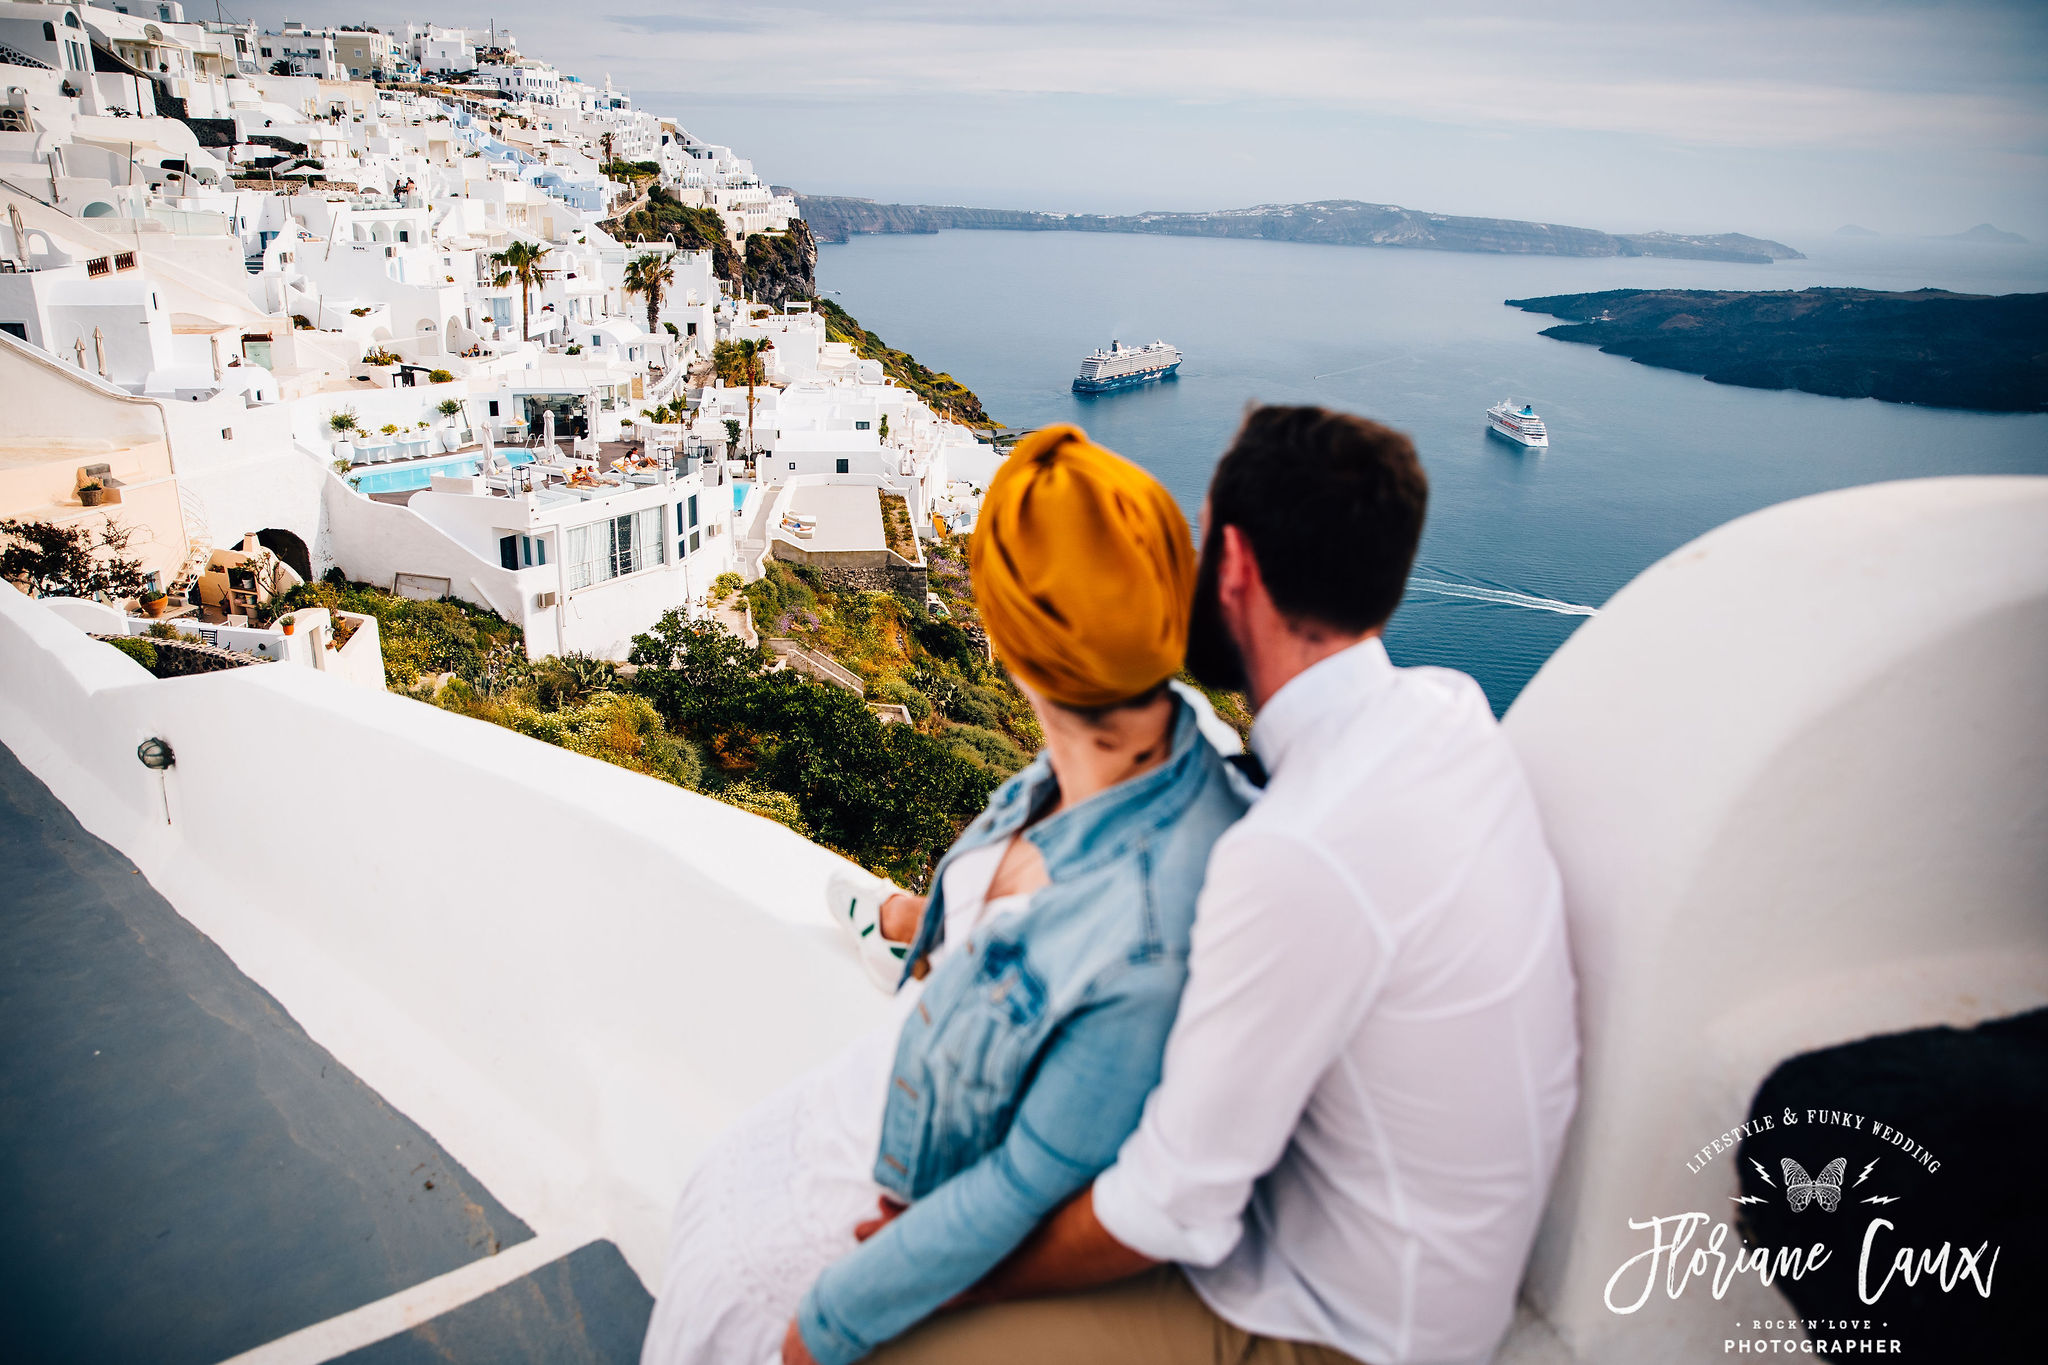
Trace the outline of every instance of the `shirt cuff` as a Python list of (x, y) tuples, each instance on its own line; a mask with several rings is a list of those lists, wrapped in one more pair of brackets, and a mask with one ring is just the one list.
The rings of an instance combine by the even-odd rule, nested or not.
[(1209, 1268), (1221, 1262), (1241, 1239), (1242, 1214), (1193, 1227), (1179, 1223), (1141, 1188), (1141, 1180), (1121, 1161), (1099, 1175), (1092, 1186), (1092, 1203), (1098, 1223), (1122, 1245), (1154, 1260)]
[(868, 1346), (854, 1337), (823, 1308), (815, 1283), (801, 1301), (796, 1314), (798, 1328), (807, 1348), (819, 1365), (850, 1365), (868, 1352)]

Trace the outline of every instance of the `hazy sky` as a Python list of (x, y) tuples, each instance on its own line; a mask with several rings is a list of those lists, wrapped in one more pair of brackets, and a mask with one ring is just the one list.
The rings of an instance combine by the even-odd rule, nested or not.
[(1025, 0), (874, 4), (763, 0), (742, 4), (511, 0), (480, 10), (375, 3), (341, 8), (247, 0), (229, 12), (262, 20), (488, 23), (511, 27), (524, 50), (592, 80), (609, 75), (641, 104), (752, 157), (763, 178), (809, 191), (899, 200), (1070, 210), (1194, 209), (1337, 197), (1608, 228), (1810, 234), (1853, 222), (1887, 233), (1950, 233), (1984, 220), (2048, 240), (2048, 3), (1909, 3), (1904, 0), (1559, 1), (1546, 4), (1212, 3), (1208, 0)]

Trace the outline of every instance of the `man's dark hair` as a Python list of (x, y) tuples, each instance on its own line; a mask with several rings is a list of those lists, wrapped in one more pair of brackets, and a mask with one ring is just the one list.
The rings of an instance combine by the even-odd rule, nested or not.
[(1210, 485), (1205, 560), (1220, 547), (1220, 526), (1236, 525), (1248, 541), (1274, 605), (1286, 616), (1360, 633), (1384, 625), (1399, 604), (1418, 546), (1426, 514), (1428, 481), (1408, 436), (1362, 417), (1311, 406), (1261, 406), (1251, 410), (1215, 470)]

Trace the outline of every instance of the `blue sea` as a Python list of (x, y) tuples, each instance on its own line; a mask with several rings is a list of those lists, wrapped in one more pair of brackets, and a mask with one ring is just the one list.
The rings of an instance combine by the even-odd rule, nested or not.
[[(871, 330), (974, 389), (994, 418), (1018, 429), (1068, 421), (1153, 471), (1195, 516), (1211, 469), (1249, 402), (1318, 403), (1359, 412), (1412, 434), (1433, 481), (1429, 523), (1408, 595), (1386, 636), (1397, 663), (1446, 665), (1473, 675), (1503, 712), (1548, 656), (1609, 597), (1645, 567), (1714, 526), (1775, 502), (1854, 484), (1954, 473), (2048, 473), (2048, 415), (1980, 414), (1722, 386), (1537, 335), (1558, 320), (1503, 307), (1503, 299), (1634, 287), (1785, 289), (1834, 284), (1994, 293), (2048, 290), (2048, 250), (1886, 238), (1794, 242), (1810, 259), (1764, 266), (1650, 259), (1567, 259), (1124, 235), (951, 231), (935, 235), (862, 237), (820, 250), (819, 285)], [(1078, 397), (1068, 387), (1081, 356), (1115, 338), (1134, 344), (1165, 338), (1187, 355), (1177, 379), (1122, 393)], [(1485, 433), (1485, 409), (1506, 395), (1532, 402), (1552, 432), (1548, 451), (1527, 451)]]

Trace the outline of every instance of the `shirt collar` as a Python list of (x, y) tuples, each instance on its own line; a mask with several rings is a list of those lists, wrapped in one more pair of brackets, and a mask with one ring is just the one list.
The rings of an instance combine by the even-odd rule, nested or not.
[(1291, 753), (1311, 748), (1315, 735), (1326, 734), (1333, 719), (1354, 713), (1386, 690), (1394, 680), (1395, 669), (1379, 636), (1373, 636), (1315, 663), (1288, 681), (1257, 714), (1249, 744), (1271, 777), (1276, 777)]

